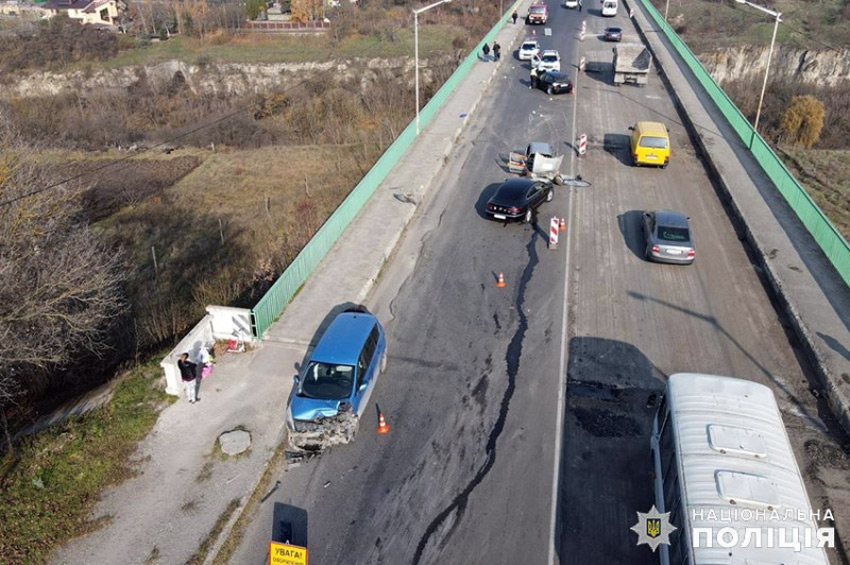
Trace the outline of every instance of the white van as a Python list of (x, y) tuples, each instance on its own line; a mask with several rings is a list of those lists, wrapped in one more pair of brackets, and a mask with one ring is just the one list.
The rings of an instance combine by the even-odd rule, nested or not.
[(605, 17), (614, 17), (617, 15), (618, 5), (618, 0), (602, 0), (602, 4), (601, 15)]

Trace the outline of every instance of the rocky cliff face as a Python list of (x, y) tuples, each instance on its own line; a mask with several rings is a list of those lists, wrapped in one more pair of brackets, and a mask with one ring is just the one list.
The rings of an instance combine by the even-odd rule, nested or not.
[[(177, 76), (183, 78), (190, 90), (198, 95), (267, 93), (289, 87), (319, 73), (336, 83), (359, 84), (361, 89), (366, 89), (374, 82), (378, 72), (388, 71), (397, 75), (400, 80), (412, 83), (414, 70), (412, 58), (401, 57), (392, 59), (358, 59), (311, 63), (246, 64), (190, 64), (178, 61), (170, 61), (152, 65), (103, 70), (66, 73), (36, 72), (0, 80), (0, 98), (56, 95), (72, 91), (84, 95), (91, 92), (124, 89), (145, 77), (154, 89), (166, 87)], [(771, 65), (771, 79), (798, 80), (823, 86), (836, 86), (850, 82), (850, 49), (837, 52), (776, 47)], [(700, 54), (699, 59), (719, 84), (751, 76), (762, 77), (767, 63), (768, 49), (763, 47), (738, 47)], [(430, 83), (429, 64), (422, 62), (420, 79), (426, 84)], [(431, 66), (449, 65), (451, 56), (443, 60), (430, 62)]]
[[(184, 80), (189, 89), (198, 95), (267, 93), (283, 89), (320, 74), (326, 80), (341, 84), (359, 84), (361, 89), (367, 88), (375, 81), (377, 73), (389, 71), (397, 75), (400, 80), (412, 82), (414, 78), (414, 64), (412, 58), (401, 57), (392, 59), (361, 59), (334, 61), (322, 63), (238, 64), (188, 64), (177, 60), (152, 65), (67, 73), (40, 72), (18, 75), (12, 80), (0, 81), (0, 98), (46, 96), (70, 92), (82, 94), (124, 89), (144, 78), (155, 90), (164, 87), (175, 79)], [(431, 80), (427, 69), (420, 68), (420, 78), (426, 85)], [(445, 65), (447, 61), (431, 61), (432, 65)]]
[[(850, 50), (834, 51), (821, 51), (787, 48), (778, 45), (774, 50), (770, 73), (770, 80), (795, 80), (822, 86), (835, 86), (846, 84), (850, 79)], [(741, 47), (721, 50), (715, 52), (700, 54), (698, 58), (719, 84), (751, 76), (762, 77), (767, 63), (768, 48), (758, 47)]]

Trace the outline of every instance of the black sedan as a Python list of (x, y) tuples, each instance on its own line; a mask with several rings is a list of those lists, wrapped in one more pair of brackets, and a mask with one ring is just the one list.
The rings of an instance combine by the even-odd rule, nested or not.
[(557, 71), (548, 71), (540, 73), (535, 70), (531, 73), (530, 82), (530, 88), (538, 88), (545, 91), (551, 95), (555, 94), (570, 93), (573, 89), (573, 85), (568, 76), (564, 73)]
[(518, 220), (528, 223), (532, 221), (535, 209), (542, 203), (551, 201), (554, 196), (554, 186), (548, 181), (521, 178), (519, 179), (509, 179), (500, 186), (489, 200), (486, 207), (486, 213), (494, 219), (503, 221)]
[(604, 32), (604, 40), (609, 41), (620, 42), (622, 39), (622, 29), (618, 27), (607, 27)]

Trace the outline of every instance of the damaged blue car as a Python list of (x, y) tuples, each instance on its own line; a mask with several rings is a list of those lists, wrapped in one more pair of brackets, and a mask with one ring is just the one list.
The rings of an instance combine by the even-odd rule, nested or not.
[(377, 318), (365, 311), (347, 311), (338, 315), (325, 332), (299, 375), (295, 376), (295, 387), (287, 411), (288, 442), (290, 449), (302, 451), (319, 451), (326, 446), (350, 442), (356, 433), (359, 421), (368, 403), (378, 377), (385, 369), (387, 361), (386, 333)]

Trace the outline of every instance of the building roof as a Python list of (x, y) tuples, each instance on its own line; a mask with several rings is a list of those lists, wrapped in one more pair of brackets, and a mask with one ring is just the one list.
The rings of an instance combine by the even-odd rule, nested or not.
[(115, 0), (49, 0), (42, 5), (42, 8), (49, 10), (60, 11), (65, 11), (72, 10), (83, 11), (89, 13), (93, 13), (104, 6), (109, 4)]

